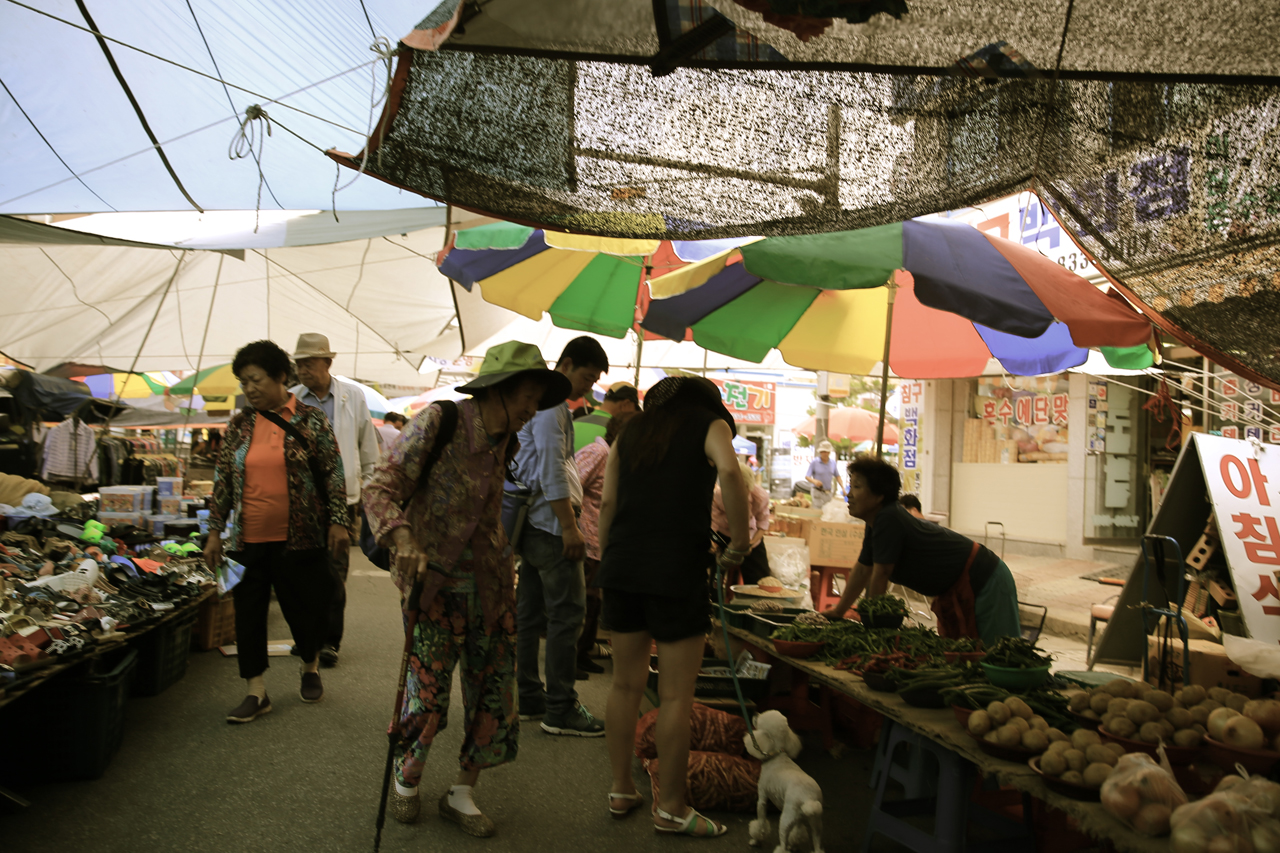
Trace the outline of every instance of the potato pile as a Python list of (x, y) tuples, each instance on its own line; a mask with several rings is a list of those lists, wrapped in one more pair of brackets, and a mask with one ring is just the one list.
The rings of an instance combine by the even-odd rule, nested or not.
[(1040, 771), (1063, 781), (1096, 789), (1100, 788), (1110, 775), (1118, 760), (1125, 754), (1123, 746), (1114, 743), (1104, 744), (1097, 733), (1088, 729), (1078, 729), (1067, 739), (1052, 742), (1039, 761)]
[[(1206, 689), (1197, 685), (1188, 686), (1173, 694), (1153, 688), (1145, 683), (1117, 679), (1093, 690), (1074, 694), (1069, 700), (1070, 709), (1088, 718), (1098, 720), (1109, 734), (1154, 745), (1163, 740), (1171, 746), (1194, 748), (1200, 745), (1207, 732), (1210, 715), (1214, 710), (1225, 707), (1227, 699), (1242, 706), (1248, 698), (1219, 688)], [(1211, 698), (1211, 694), (1219, 695), (1221, 699)]]
[(1043, 717), (1034, 713), (1030, 706), (1019, 697), (1011, 696), (1004, 700), (991, 702), (985, 710), (973, 711), (968, 720), (968, 728), (971, 734), (986, 741), (1010, 748), (1021, 748), (1037, 754), (1045, 752), (1054, 742), (1067, 742), (1068, 736), (1058, 729), (1050, 727)]
[[(1210, 713), (1206, 724), (1209, 738), (1239, 749), (1280, 751), (1280, 702), (1272, 699), (1251, 700), (1238, 694), (1230, 694), (1228, 704), (1215, 709)], [(1240, 702), (1236, 697), (1245, 701)]]

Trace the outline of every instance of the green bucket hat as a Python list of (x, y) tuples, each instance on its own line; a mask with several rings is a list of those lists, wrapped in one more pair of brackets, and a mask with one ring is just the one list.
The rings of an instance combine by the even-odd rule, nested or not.
[(492, 347), (487, 350), (477, 378), (466, 384), (457, 387), (457, 391), (473, 395), (478, 391), (490, 387), (519, 374), (530, 374), (545, 382), (546, 388), (538, 406), (539, 410), (545, 410), (565, 401), (572, 389), (568, 376), (547, 368), (546, 362), (537, 346), (517, 341), (510, 341)]

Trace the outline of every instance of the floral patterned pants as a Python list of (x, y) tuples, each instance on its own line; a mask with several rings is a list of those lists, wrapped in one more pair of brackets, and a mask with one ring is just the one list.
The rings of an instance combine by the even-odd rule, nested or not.
[(519, 725), (515, 699), (515, 633), (512, 619), (501, 619), (492, 632), (487, 632), (478, 594), (465, 588), (442, 588), (425, 611), (417, 613), (403, 703), (396, 728), (402, 737), (395, 751), (395, 778), (402, 786), (415, 787), (421, 778), (428, 752), (449, 706), (454, 667), (460, 663), (463, 686), (465, 735), (459, 760), (462, 770), (484, 769), (514, 760), (517, 756)]

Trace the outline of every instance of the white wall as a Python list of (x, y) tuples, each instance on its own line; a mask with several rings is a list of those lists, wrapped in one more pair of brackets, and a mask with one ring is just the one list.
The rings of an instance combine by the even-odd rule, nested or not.
[(1068, 464), (1012, 464), (954, 463), (951, 467), (952, 478), (950, 527), (969, 536), (983, 536), (986, 521), (1003, 522), (1006, 537), (1065, 545), (1067, 540), (1068, 494)]

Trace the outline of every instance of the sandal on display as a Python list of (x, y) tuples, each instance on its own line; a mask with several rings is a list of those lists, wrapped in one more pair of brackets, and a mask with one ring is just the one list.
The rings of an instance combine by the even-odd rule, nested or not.
[(700, 838), (714, 838), (725, 834), (728, 830), (727, 826), (721, 825), (702, 815), (690, 806), (686, 817), (680, 818), (656, 807), (654, 811), (656, 817), (677, 824), (673, 827), (662, 826), (655, 823), (655, 831), (664, 833), (679, 834)]
[[(644, 803), (643, 797), (638, 793), (628, 794), (612, 792), (608, 794), (609, 800), (609, 809), (610, 813), (614, 819), (621, 819), (625, 817)], [(622, 808), (615, 807), (615, 800), (626, 802)]]

